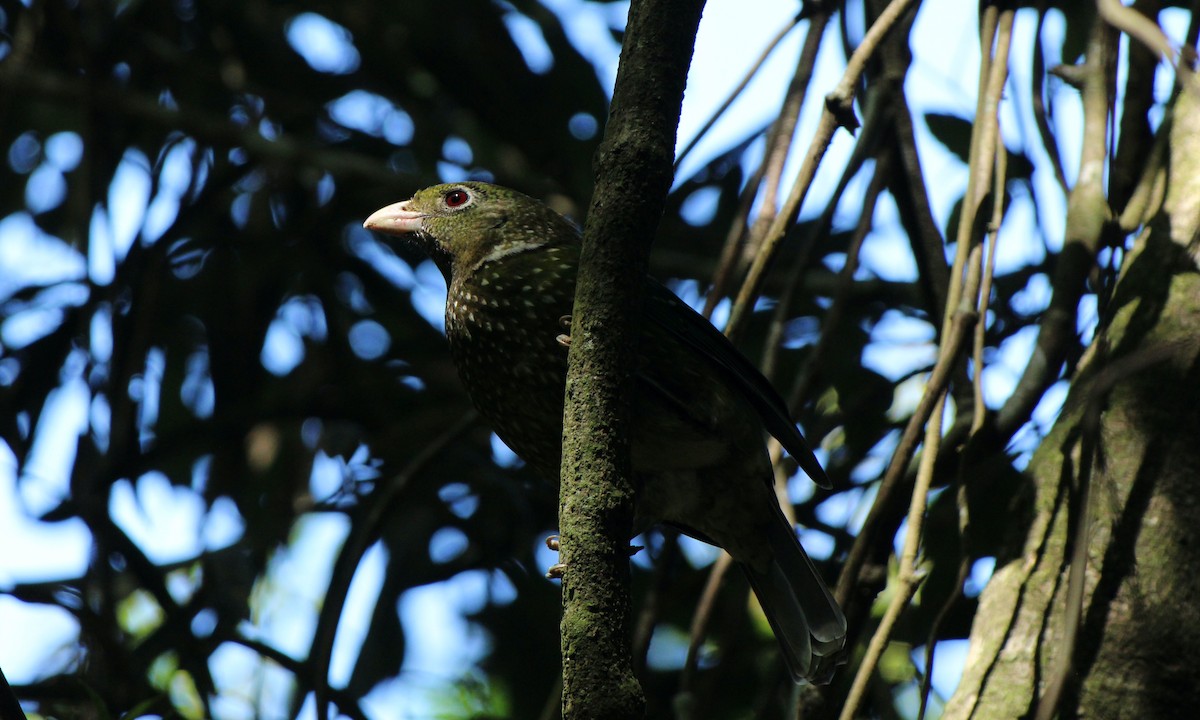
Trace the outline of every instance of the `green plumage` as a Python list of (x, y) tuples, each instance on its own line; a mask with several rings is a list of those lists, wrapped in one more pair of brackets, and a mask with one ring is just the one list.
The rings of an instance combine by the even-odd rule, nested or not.
[[(769, 383), (711, 325), (662, 286), (647, 278), (644, 321), (639, 344), (631, 443), (637, 493), (637, 528), (664, 522), (724, 548), (742, 565), (781, 643), (788, 666), (796, 680), (827, 681), (842, 657), (846, 621), (782, 514), (773, 489), (763, 430), (775, 435), (816, 483), (829, 482)], [(446, 332), (457, 369), (474, 403), (514, 451), (552, 482), (558, 480), (567, 351), (556, 339), (563, 331), (559, 319), (571, 314), (580, 248), (579, 230), (564, 218), (532, 198), (499, 186), (472, 182), (434, 186), (372, 215), (364, 225), (380, 232), (411, 237), (431, 256), (447, 280)]]

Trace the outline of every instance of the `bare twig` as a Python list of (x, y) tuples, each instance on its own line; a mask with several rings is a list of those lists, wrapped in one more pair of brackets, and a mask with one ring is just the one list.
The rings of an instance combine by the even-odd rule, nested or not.
[(1145, 159), (1141, 177), (1124, 207), (1118, 220), (1119, 229), (1125, 233), (1132, 233), (1147, 222), (1158, 212), (1165, 197), (1167, 182), (1166, 160), (1173, 114), (1169, 110), (1159, 129), (1149, 157)]
[(1107, 23), (1138, 41), (1153, 52), (1163, 61), (1176, 66), (1178, 60), (1178, 53), (1165, 35), (1155, 22), (1133, 9), (1124, 5), (1118, 0), (1097, 0), (1097, 7), (1101, 16)]
[[(973, 391), (975, 398), (970, 434), (975, 437), (985, 425), (986, 409), (982, 386), (986, 332), (986, 321), (994, 272), (998, 232), (1003, 216), (1003, 196), (1006, 179), (1007, 155), (998, 136), (992, 196), (993, 205), (988, 237), (988, 249), (976, 310), (979, 319), (975, 326), (973, 356)], [(960, 460), (957, 478), (956, 504), (958, 511), (958, 523), (960, 560), (953, 589), (942, 605), (930, 627), (926, 642), (924, 671), (921, 686), (921, 702), (918, 716), (919, 720), (925, 718), (931, 687), (931, 681), (937, 641), (943, 623), (963, 593), (963, 587), (969, 575), (971, 564), (969, 535), (970, 520), (965, 471), (969, 460), (965, 455)]]
[(697, 662), (699, 648), (705, 638), (708, 624), (714, 607), (717, 594), (732, 563), (732, 557), (726, 552), (722, 551), (713, 565), (703, 591), (697, 605), (689, 632), (689, 643), (686, 661), (682, 672), (679, 686), (681, 694), (690, 692)]
[(1042, 30), (1045, 22), (1046, 2), (1042, 0), (1038, 8), (1038, 21), (1032, 45), (1033, 54), (1031, 87), (1032, 108), (1035, 120), (1043, 145), (1051, 162), (1057, 182), (1064, 193), (1069, 190), (1056, 137), (1050, 126), (1051, 109), (1047, 107), (1045, 99), (1045, 53), (1042, 41)]
[(967, 280), (963, 272), (967, 265), (967, 250), (972, 244), (973, 218), (987, 188), (997, 141), (996, 112), (1006, 73), (1008, 40), (1011, 36), (1012, 12), (999, 14), (994, 6), (989, 6), (982, 19), (981, 43), (990, 50), (996, 37), (995, 59), (985, 52), (980, 72), (980, 97), (978, 101), (977, 122), (972, 138), (971, 168), (986, 162), (987, 174), (972, 169), (958, 237), (959, 248), (951, 274), (946, 312), (941, 336), (943, 345), (921, 401), (907, 424), (883, 478), (871, 509), (843, 567), (836, 593), (839, 602), (845, 604), (857, 582), (858, 575), (875, 540), (879, 524), (899, 487), (917, 446), (920, 430), (932, 415), (938, 396), (948, 383), (969, 326), (964, 324), (968, 316), (961, 304)]
[[(247, 638), (219, 624), (213, 639), (236, 644), (251, 650), (273, 663), (290, 672), (298, 678), (304, 677), (308, 667), (308, 662), (296, 660), (282, 651), (262, 641)], [(359, 705), (358, 700), (341, 690), (328, 689), (330, 699), (337, 703), (340, 712), (353, 720), (366, 720), (366, 716)]]
[(968, 258), (978, 240), (974, 236), (977, 213), (991, 186), (994, 173), (993, 164), (999, 142), (998, 108), (1007, 76), (1007, 64), (1013, 20), (1013, 11), (999, 12), (994, 4), (985, 11), (985, 27), (981, 37), (983, 62), (981, 63), (975, 125), (971, 139), (969, 174), (962, 212), (956, 234), (956, 249), (947, 299), (947, 312), (943, 320), (943, 334), (954, 318), (951, 314), (962, 300), (964, 287), (961, 281)]
[(816, 62), (831, 12), (830, 5), (818, 4), (809, 22), (806, 37), (799, 56), (796, 69), (790, 82), (780, 113), (771, 128), (763, 161), (762, 200), (757, 217), (751, 227), (750, 250), (755, 254), (778, 211), (778, 195), (785, 163), (791, 149), (795, 131), (813, 74)]
[(741, 193), (739, 201), (739, 208), (729, 229), (713, 274), (711, 286), (706, 297), (702, 313), (705, 318), (710, 318), (717, 305), (724, 296), (726, 287), (734, 273), (741, 250), (747, 237), (747, 229), (748, 217), (763, 178), (764, 169), (761, 165), (754, 173)]
[(821, 241), (828, 237), (837, 208), (850, 184), (868, 160), (878, 153), (882, 128), (881, 120), (886, 102), (879, 95), (867, 100), (868, 110), (863, 132), (856, 143), (850, 157), (842, 171), (829, 201), (815, 222), (811, 223), (793, 261), (782, 291), (779, 296), (763, 346), (763, 356), (762, 369), (765, 376), (773, 378), (780, 348), (783, 328), (789, 315), (794, 297), (803, 286), (804, 275), (814, 251)]
[(761, 69), (769, 57), (787, 35), (799, 24), (801, 17), (797, 15), (778, 31), (738, 84), (707, 121), (701, 127), (696, 134), (680, 152), (675, 160), (674, 167), (676, 172), (685, 159), (737, 99)]
[[(840, 715), (841, 720), (852, 720), (864, 697), (868, 681), (885, 649), (897, 620), (915, 592), (922, 578), (917, 571), (917, 559), (926, 504), (941, 436), (941, 420), (944, 414), (946, 394), (946, 383), (968, 330), (977, 319), (974, 311), (955, 313), (946, 343), (942, 347), (934, 373), (939, 381), (935, 386), (933, 375), (920, 404), (931, 405), (929, 417), (925, 427), (924, 447), (907, 517), (908, 525), (896, 580), (896, 588), (889, 605), (869, 644)], [(843, 586), (849, 587), (851, 583), (839, 582), (838, 599), (843, 602)], [(842, 580), (852, 577), (843, 571)], [(912, 422), (905, 431), (915, 426)]]
[[(999, 135), (997, 109), (1007, 73), (1007, 56), (1011, 38), (1013, 10), (1001, 12), (993, 5), (983, 13), (982, 46), (978, 105), (970, 152), (970, 170), (957, 237), (957, 249), (950, 280), (942, 335), (943, 339), (934, 374), (940, 369), (946, 374), (935, 386), (932, 377), (919, 408), (931, 406), (928, 418), (920, 418), (924, 429), (924, 446), (910, 500), (906, 532), (892, 598), (870, 642), (841, 712), (842, 720), (853, 718), (864, 698), (868, 682), (891, 637), (892, 630), (922, 580), (917, 565), (927, 499), (942, 438), (941, 431), (947, 396), (946, 384), (951, 367), (957, 366), (959, 349), (969, 328), (979, 320), (974, 301), (983, 273), (980, 245), (975, 239), (975, 216), (989, 184)], [(918, 426), (910, 422), (898, 447), (864, 529), (851, 552), (838, 587), (838, 598), (847, 597), (863, 560), (873, 516), (877, 517), (915, 446)]]
[(973, 315), (958, 314), (949, 334), (944, 337), (944, 352), (940, 353), (926, 386), (926, 391), (906, 426), (878, 490), (875, 502), (864, 523), (863, 531), (857, 537), (842, 571), (835, 594), (837, 601), (843, 605), (847, 603), (873, 538), (873, 531), (878, 523), (880, 508), (886, 507), (892, 494), (896, 492), (918, 444), (918, 437), (921, 430), (932, 415), (938, 391), (945, 389), (954, 366), (954, 360), (963, 347), (968, 331), (975, 320)]
[(854, 127), (852, 105), (854, 88), (863, 72), (867, 61), (878, 48), (884, 36), (899, 20), (912, 4), (913, 0), (892, 0), (867, 33), (862, 42), (852, 55), (840, 82), (828, 96), (820, 122), (790, 193), (780, 213), (774, 220), (756, 256), (734, 304), (729, 323), (729, 333), (736, 335), (760, 290), (768, 269), (788, 228), (794, 223), (822, 158), (838, 126)]
[[(704, 315), (708, 317), (722, 297), (738, 262), (739, 250), (745, 241), (751, 250), (756, 249), (775, 215), (779, 183), (811, 78), (830, 12), (826, 5), (820, 5), (809, 19), (807, 31), (798, 61), (781, 109), (768, 134), (764, 160), (743, 191), (742, 208), (738, 215), (739, 220), (730, 231), (713, 279), (713, 287), (706, 300)], [(762, 202), (753, 224), (749, 220), (749, 215), (754, 199), (759, 196), (761, 187)]]
[(468, 430), (478, 419), (477, 411), (471, 410), (430, 442), (410, 460), (406, 467), (388, 481), (367, 506), (359, 522), (355, 524), (338, 555), (332, 570), (330, 582), (317, 622), (308, 658), (315, 697), (316, 715), (321, 720), (327, 718), (331, 690), (328, 679), (330, 661), (338, 624), (355, 571), (372, 540), (378, 536), (379, 527), (391, 509), (392, 504), (415, 477), (452, 442)]
[[(1149, 112), (1156, 101), (1154, 81), (1161, 58), (1156, 51), (1138, 42), (1130, 42), (1127, 49), (1127, 67), (1124, 86), (1119, 94), (1114, 93), (1113, 97), (1122, 103), (1119, 119), (1119, 131), (1112, 133), (1117, 146), (1109, 164), (1108, 183), (1108, 197), (1114, 212), (1122, 213), (1143, 171), (1146, 159), (1154, 142)], [(1136, 0), (1127, 10), (1148, 22), (1160, 12), (1163, 0)]]
[[(821, 335), (786, 397), (793, 413), (810, 393), (813, 381), (833, 341), (845, 311), (863, 243), (873, 226), (875, 207), (891, 172), (891, 153), (884, 149), (881, 153), (876, 145), (882, 131), (880, 119), (873, 110), (854, 154), (855, 159), (860, 156), (859, 147), (864, 148), (863, 157), (868, 153), (876, 154), (876, 163), (861, 204), (860, 217), (847, 247), (845, 262), (840, 271), (834, 296), (822, 323)], [(823, 232), (832, 222), (833, 210), (852, 177), (850, 169), (862, 166), (852, 158), (826, 211), (813, 232)], [(803, 268), (798, 266), (794, 268), (778, 307), (786, 309), (793, 294), (799, 286)], [(772, 369), (780, 347), (781, 331), (772, 332), (771, 343), (765, 346), (764, 357), (771, 360), (764, 363), (764, 373)], [(777, 313), (781, 318), (774, 326), (782, 327), (782, 313)], [(883, 106), (882, 100), (872, 108)], [(809, 246), (817, 241), (812, 238)]]
[[(934, 217), (930, 205), (926, 182), (917, 148), (911, 111), (903, 92), (895, 92), (891, 98), (895, 104), (893, 115), (893, 129), (898, 160), (896, 178), (890, 188), (905, 224), (913, 254), (918, 266), (918, 277), (925, 290), (923, 299), (931, 317), (943, 317), (945, 312), (950, 269), (945, 257), (945, 241)], [(905, 214), (905, 207), (911, 207), (912, 213)]]
[(986, 321), (995, 270), (995, 259), (1000, 227), (1003, 220), (1004, 194), (1007, 175), (1007, 156), (1001, 139), (997, 135), (996, 140), (994, 179), (992, 187), (993, 206), (988, 235), (988, 250), (977, 305), (977, 310), (980, 320), (975, 329), (973, 356), (973, 386), (975, 401), (971, 429), (973, 435), (982, 429), (986, 414), (986, 406), (983, 394), (982, 378), (985, 362), (984, 353), (986, 346)]
[(1077, 184), (1068, 199), (1064, 244), (1055, 272), (1051, 299), (1039, 329), (1034, 351), (1013, 392), (997, 413), (996, 428), (1001, 437), (1009, 437), (1026, 421), (1045, 392), (1056, 380), (1068, 351), (1076, 341), (1075, 330), (1078, 304), (1084, 290), (1085, 279), (1093, 267), (1104, 225), (1110, 216), (1103, 188), (1109, 102), (1105, 70), (1112, 43), (1111, 32), (1103, 22), (1097, 22), (1093, 29), (1083, 73), (1083, 105), (1084, 117), (1083, 140)]

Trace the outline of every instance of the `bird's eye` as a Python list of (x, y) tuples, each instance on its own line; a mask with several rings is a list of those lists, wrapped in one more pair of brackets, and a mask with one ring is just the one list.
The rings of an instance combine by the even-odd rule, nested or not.
[(449, 191), (445, 194), (444, 199), (446, 206), (452, 209), (458, 208), (467, 204), (470, 199), (470, 195), (465, 190), (459, 189)]

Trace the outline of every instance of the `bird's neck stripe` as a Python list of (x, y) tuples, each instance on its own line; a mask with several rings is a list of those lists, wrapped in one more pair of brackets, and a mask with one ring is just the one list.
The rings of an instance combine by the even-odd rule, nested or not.
[(480, 261), (480, 265), (499, 260), (505, 257), (537, 249), (545, 244), (541, 242), (522, 241), (518, 241), (500, 245), (494, 249)]

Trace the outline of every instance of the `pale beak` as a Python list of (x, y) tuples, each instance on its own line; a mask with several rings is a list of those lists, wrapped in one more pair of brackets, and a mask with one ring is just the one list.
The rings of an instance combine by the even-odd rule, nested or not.
[(407, 208), (409, 201), (402, 201), (382, 208), (370, 215), (363, 223), (364, 228), (388, 234), (401, 235), (422, 231), (422, 221), (427, 215)]

